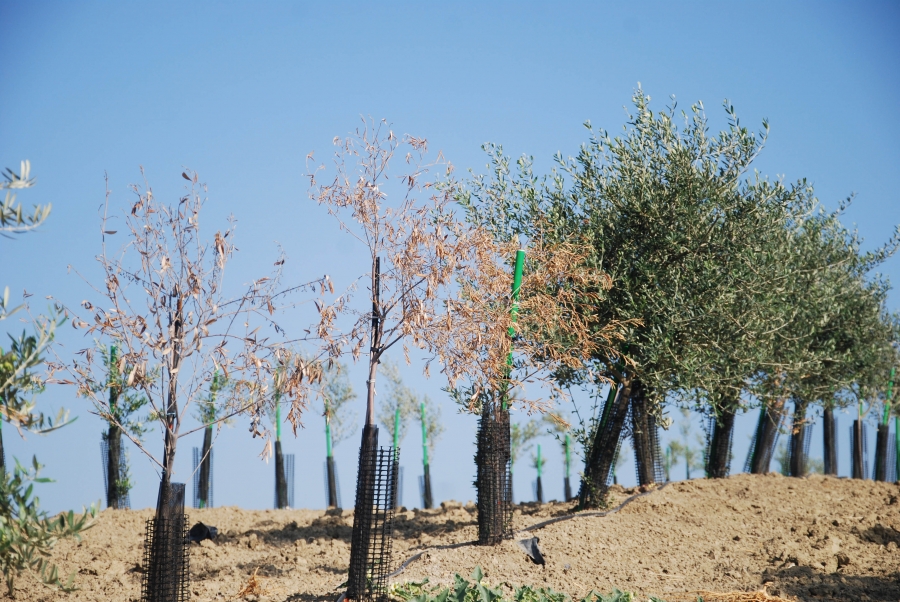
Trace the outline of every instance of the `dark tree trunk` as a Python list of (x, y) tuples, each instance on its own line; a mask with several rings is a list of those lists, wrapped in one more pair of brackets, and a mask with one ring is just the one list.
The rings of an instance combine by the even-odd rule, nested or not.
[(861, 420), (857, 419), (853, 423), (852, 452), (852, 478), (859, 479), (865, 479), (865, 474), (863, 436), (863, 425)]
[(888, 448), (888, 444), (889, 428), (888, 424), (879, 424), (877, 429), (874, 480), (883, 482), (887, 480)]
[(655, 426), (655, 422), (649, 419), (649, 413), (648, 402), (644, 388), (640, 382), (636, 381), (632, 386), (630, 398), (632, 421), (632, 435), (638, 480), (640, 485), (648, 485), (656, 482), (656, 472), (654, 446), (655, 437), (651, 431), (651, 423)]
[(583, 509), (601, 508), (605, 503), (610, 475), (613, 469), (620, 438), (626, 421), (629, 407), (630, 387), (626, 386), (618, 389), (614, 396), (611, 395), (604, 407), (602, 418), (595, 431), (593, 440), (586, 456), (585, 469), (579, 496), (579, 507)]
[(211, 459), (211, 449), (213, 432), (211, 427), (207, 427), (204, 431), (204, 436), (201, 459), (199, 474), (199, 502), (201, 508), (206, 508), (210, 506)]
[(106, 437), (107, 447), (107, 503), (109, 508), (119, 509), (120, 506), (119, 501), (122, 496), (120, 459), (121, 455), (121, 429), (116, 425), (110, 424)]
[(572, 498), (572, 493), (570, 481), (570, 477), (564, 477), (564, 501), (569, 502)]
[(282, 509), (287, 507), (288, 502), (287, 485), (285, 477), (284, 460), (282, 450), (281, 441), (275, 441), (275, 469), (276, 491), (276, 508)]
[(790, 476), (795, 477), (804, 477), (807, 473), (807, 462), (805, 445), (806, 439), (806, 432), (809, 426), (806, 419), (806, 404), (795, 400), (795, 407), (792, 422), (790, 445)]
[(733, 434), (736, 412), (734, 408), (725, 408), (714, 423), (706, 469), (707, 478), (723, 478), (729, 475)]
[(542, 479), (538, 475), (536, 483), (536, 502), (543, 504), (543, 496)]
[(5, 450), (3, 445), (2, 428), (2, 420), (0, 420), (0, 475), (5, 477), (6, 473), (5, 458)]
[(836, 476), (838, 471), (837, 450), (837, 427), (833, 407), (827, 404), (823, 413), (823, 433), (824, 467), (824, 474)]
[(430, 464), (423, 464), (423, 506), (425, 509), (429, 509), (433, 508), (433, 501), (430, 474)]
[(326, 465), (328, 496), (328, 506), (337, 508), (339, 505), (337, 498), (337, 486), (334, 461), (333, 456), (327, 456), (326, 461)]
[(761, 410), (760, 417), (757, 427), (755, 440), (749, 463), (749, 472), (753, 474), (768, 474), (770, 467), (774, 448), (776, 444), (783, 415), (785, 401), (781, 400), (768, 405)]

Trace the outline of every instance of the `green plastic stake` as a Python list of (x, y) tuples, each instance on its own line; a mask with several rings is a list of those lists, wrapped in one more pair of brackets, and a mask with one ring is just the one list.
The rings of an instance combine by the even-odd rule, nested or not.
[[(280, 389), (276, 384), (275, 399), (275, 411), (276, 433), (276, 441), (280, 441), (281, 437), (281, 422), (280, 415), (281, 417), (280, 406)], [(276, 372), (276, 382), (277, 384), (278, 376), (278, 372)]]
[(571, 441), (570, 436), (567, 432), (565, 435), (564, 449), (565, 455), (565, 477), (570, 479), (570, 472), (571, 456), (570, 451)]
[[(114, 345), (110, 345), (110, 364), (109, 377), (110, 385), (114, 383), (116, 371), (117, 371), (116, 363), (117, 357), (117, 347)], [(112, 414), (115, 414), (115, 407), (117, 400), (118, 391), (116, 386), (110, 386), (109, 394), (109, 405)]]
[(399, 438), (401, 418), (399, 406), (395, 411), (394, 422), (393, 441), (393, 445), (395, 453), (395, 462), (399, 460)]
[[(524, 265), (525, 251), (521, 249), (516, 252), (514, 275), (514, 280), (512, 290), (512, 295), (511, 318), (513, 323), (517, 322), (518, 305)], [(513, 363), (513, 355), (511, 350), (507, 359), (507, 377), (511, 371)], [(507, 408), (507, 395), (504, 391), (502, 407), (505, 411)], [(508, 332), (511, 339), (515, 334), (515, 329), (511, 325)]]
[(423, 458), (423, 466), (428, 466), (429, 462), (428, 456), (427, 437), (426, 410), (424, 400), (420, 404), (422, 432)]
[(900, 481), (900, 417), (895, 416), (895, 442), (896, 458), (895, 469), (897, 473), (897, 480)]
[(330, 423), (330, 409), (327, 400), (325, 400), (325, 417), (326, 423), (325, 427), (326, 447), (326, 454), (328, 458), (332, 458), (332, 439)]
[(538, 478), (541, 478), (542, 474), (541, 450), (540, 443), (537, 446), (537, 474)]
[(882, 423), (885, 425), (889, 424), (890, 411), (891, 407), (892, 390), (894, 382), (895, 371), (895, 367), (892, 367), (890, 375), (890, 378), (887, 389), (886, 398)]

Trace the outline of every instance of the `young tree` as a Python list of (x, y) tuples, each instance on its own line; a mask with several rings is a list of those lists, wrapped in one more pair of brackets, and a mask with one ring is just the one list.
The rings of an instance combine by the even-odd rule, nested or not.
[(110, 412), (116, 417), (114, 421), (106, 421), (107, 429), (103, 436), (106, 447), (106, 463), (107, 505), (111, 508), (123, 508), (131, 486), (129, 466), (119, 464), (125, 458), (122, 447), (122, 428), (128, 431), (131, 437), (141, 440), (147, 429), (144, 424), (145, 418), (136, 415), (147, 403), (147, 398), (134, 392), (133, 388), (126, 386), (125, 376), (129, 371), (127, 366), (125, 370), (119, 371), (116, 345), (107, 348), (101, 345), (98, 351), (105, 358), (108, 380), (105, 386), (108, 391)]
[(349, 380), (346, 365), (335, 362), (324, 373), (322, 380), (322, 414), (325, 419), (327, 507), (340, 507), (340, 502), (338, 498), (337, 477), (333, 454), (333, 448), (351, 435), (356, 429), (356, 423), (350, 412), (349, 402), (353, 401), (356, 397)]
[(226, 380), (216, 369), (209, 384), (207, 398), (198, 400), (195, 412), (195, 417), (200, 424), (205, 425), (203, 442), (200, 454), (200, 459), (197, 496), (199, 501), (199, 508), (205, 508), (211, 506), (212, 456), (212, 449), (214, 441), (213, 427), (222, 427), (221, 415), (226, 409), (217, 402), (217, 397), (227, 384)]
[[(205, 202), (205, 185), (198, 184), (197, 173), (182, 173), (188, 183), (185, 195), (171, 206), (157, 199), (146, 182), (143, 188), (133, 187), (136, 199), (123, 221), (130, 238), (115, 252), (106, 243), (118, 231), (109, 229), (109, 192), (102, 225), (102, 252), (97, 259), (104, 274), (104, 285), (92, 287), (104, 305), (85, 300), (81, 307), (92, 314), (91, 323), (76, 317), (72, 326), (94, 336), (101, 335), (115, 342), (119, 350), (118, 369), (128, 368), (125, 384), (144, 393), (162, 433), (163, 453), (159, 458), (134, 437), (129, 437), (161, 470), (160, 494), (157, 504), (157, 516), (163, 516), (170, 504), (170, 486), (178, 440), (210, 425), (205, 423), (194, 429), (183, 430), (185, 417), (199, 401), (204, 401), (217, 372), (232, 385), (217, 392), (217, 423), (240, 413), (249, 414), (253, 436), (264, 435), (262, 420), (272, 403), (273, 392), (267, 382), (277, 366), (284, 370), (282, 392), (299, 393), (317, 378), (315, 368), (270, 339), (270, 332), (259, 332), (265, 326), (279, 333), (281, 329), (273, 319), (277, 297), (286, 293), (277, 289), (284, 257), (278, 259), (274, 274), (254, 280), (243, 293), (229, 298), (224, 288), (225, 267), (233, 252), (234, 218), (226, 229), (206, 238), (202, 237), (200, 214)], [(88, 348), (67, 365), (57, 366), (68, 371), (82, 394), (90, 398), (98, 412), (110, 422), (118, 422), (107, 398), (94, 392), (105, 379), (98, 371), (104, 361)], [(305, 405), (305, 397), (295, 394), (291, 413), (298, 416)], [(151, 378), (151, 364), (161, 364), (161, 378)], [(313, 283), (287, 289), (291, 291), (309, 289)]]
[(533, 445), (533, 441), (541, 435), (541, 431), (538, 422), (534, 420), (530, 420), (524, 423), (511, 423), (510, 428), (510, 499), (514, 501), (512, 486), (512, 482), (515, 462), (525, 453), (531, 449)]
[(683, 408), (681, 410), (682, 418), (679, 422), (678, 428), (682, 439), (670, 441), (669, 446), (671, 450), (671, 454), (675, 461), (680, 458), (684, 461), (685, 467), (685, 479), (691, 480), (691, 470), (702, 470), (705, 464), (703, 456), (704, 442), (703, 437), (697, 433), (692, 440), (691, 436), (692, 432), (690, 420), (690, 411)]
[[(368, 369), (366, 415), (361, 452), (361, 472), (376, 450), (375, 405), (376, 367), (385, 352), (395, 345), (402, 348), (408, 360), (410, 347), (420, 348), (431, 360), (439, 362), (452, 390), (462, 380), (473, 385), (466, 404), (479, 406), (480, 394), (518, 381), (527, 369), (510, 378), (508, 330), (523, 335), (526, 325), (513, 326), (509, 311), (510, 276), (506, 262), (518, 245), (513, 241), (498, 244), (488, 232), (458, 221), (449, 209), (457, 194), (453, 182), (437, 185), (428, 176), (433, 165), (423, 164), (427, 141), (410, 136), (399, 139), (384, 125), (367, 125), (346, 140), (336, 139), (335, 175), (326, 179), (317, 172), (311, 174), (311, 196), (337, 217), (342, 228), (362, 243), (367, 255), (369, 292), (364, 309), (353, 307), (349, 293), (320, 308), (321, 323), (317, 329), (325, 351), (333, 360), (349, 352), (356, 360), (368, 346)], [(541, 318), (528, 323), (529, 336), (517, 336), (518, 367), (583, 361), (583, 350), (599, 345), (565, 304), (591, 301), (594, 297), (573, 292), (583, 280), (558, 277), (569, 274), (574, 251), (559, 246), (557, 254), (536, 253), (539, 258), (552, 258), (556, 271), (535, 272), (531, 280), (556, 278), (552, 296), (545, 285), (529, 300), (531, 313)], [(351, 567), (362, 567), (369, 535), (362, 519), (375, 487), (360, 471), (352, 551)], [(578, 327), (586, 331), (575, 343), (572, 337), (552, 346), (531, 337), (551, 331), (573, 332)], [(365, 574), (355, 573), (350, 576), (348, 597), (362, 596), (367, 588)], [(388, 168), (395, 155), (406, 151), (407, 173), (395, 178)], [(341, 315), (353, 317), (349, 330), (338, 329)]]

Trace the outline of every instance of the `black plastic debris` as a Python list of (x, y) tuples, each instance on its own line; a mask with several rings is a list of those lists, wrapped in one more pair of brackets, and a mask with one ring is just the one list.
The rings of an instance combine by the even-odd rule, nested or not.
[(208, 539), (212, 540), (216, 538), (218, 534), (217, 528), (213, 526), (208, 526), (201, 522), (198, 522), (189, 529), (189, 540), (198, 543), (204, 540)]
[(545, 559), (538, 546), (539, 539), (537, 536), (520, 540), (517, 540), (517, 544), (534, 563), (540, 565), (545, 565)]

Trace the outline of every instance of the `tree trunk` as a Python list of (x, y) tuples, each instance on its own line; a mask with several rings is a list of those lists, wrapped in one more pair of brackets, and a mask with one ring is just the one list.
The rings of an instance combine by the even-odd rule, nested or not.
[(632, 421), (632, 435), (638, 479), (639, 485), (649, 485), (656, 481), (656, 467), (653, 443), (655, 439), (651, 430), (651, 422), (649, 418), (648, 403), (645, 390), (639, 380), (632, 385), (630, 398)]
[(770, 467), (773, 453), (778, 437), (784, 410), (784, 400), (779, 400), (762, 408), (756, 432), (755, 442), (751, 452), (749, 472), (753, 474), (768, 474)]
[(120, 509), (119, 501), (122, 496), (120, 459), (121, 455), (121, 430), (116, 424), (110, 424), (106, 435), (107, 449), (107, 504), (109, 508)]
[(837, 426), (833, 406), (826, 404), (823, 414), (823, 436), (824, 474), (836, 476), (838, 471), (837, 450)]
[(608, 480), (613, 469), (620, 438), (628, 414), (630, 391), (630, 382), (627, 385), (619, 388), (614, 397), (610, 396), (605, 404), (602, 418), (594, 433), (594, 437), (586, 457), (584, 476), (579, 495), (579, 508), (584, 509), (592, 509), (604, 506), (608, 488)]
[(805, 445), (806, 439), (806, 433), (809, 426), (806, 419), (806, 404), (799, 401), (795, 401), (795, 407), (792, 422), (790, 445), (790, 476), (795, 477), (804, 477), (807, 473), (807, 462)]
[(863, 425), (861, 420), (858, 419), (854, 421), (852, 435), (852, 478), (861, 479), (865, 479), (864, 453), (863, 438)]
[(211, 472), (211, 449), (213, 432), (211, 427), (207, 427), (204, 431), (204, 436), (200, 466), (199, 473), (199, 502), (200, 508), (205, 508), (210, 507), (210, 494)]
[(430, 464), (423, 464), (423, 506), (425, 509), (429, 509), (433, 508), (433, 501), (430, 474)]
[(707, 460), (706, 471), (708, 478), (725, 478), (729, 473), (731, 458), (731, 452), (736, 411), (734, 407), (724, 408), (715, 421)]
[(887, 480), (888, 446), (889, 427), (888, 424), (879, 424), (877, 428), (874, 480), (883, 482)]
[(287, 485), (285, 477), (284, 460), (282, 450), (281, 441), (275, 441), (275, 472), (276, 494), (276, 508), (281, 509), (286, 508), (288, 504)]

